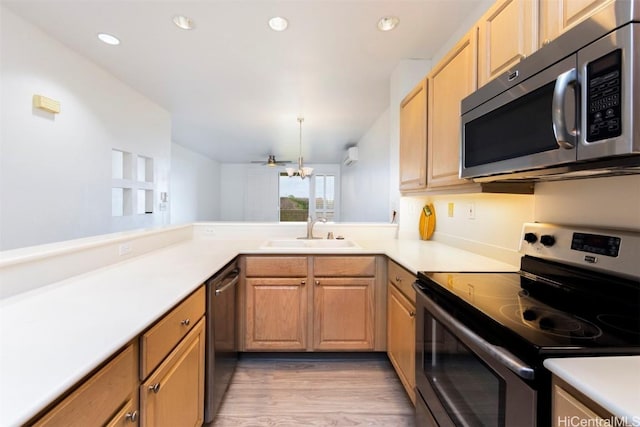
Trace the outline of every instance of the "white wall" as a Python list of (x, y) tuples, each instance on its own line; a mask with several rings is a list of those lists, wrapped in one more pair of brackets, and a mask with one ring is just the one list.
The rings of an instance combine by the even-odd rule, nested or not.
[(387, 222), (391, 219), (388, 196), (389, 190), (389, 172), (390, 166), (388, 153), (389, 139), (389, 110), (387, 109), (361, 139), (357, 142), (358, 152), (358, 161), (349, 166), (341, 166), (341, 213), (341, 221), (348, 222)]
[(169, 195), (170, 201), (171, 223), (176, 224), (203, 221), (214, 221), (219, 219), (220, 183), (220, 163), (176, 143), (171, 144), (171, 178)]
[[(0, 249), (7, 249), (129, 229), (158, 225), (168, 221), (168, 212), (160, 212), (158, 208), (159, 192), (168, 191), (171, 123), (169, 113), (156, 105), (91, 62), (85, 59), (4, 8), (0, 8), (0, 35), (2, 60), (0, 66), (1, 113), (0, 170)], [(111, 217), (111, 155), (112, 147), (154, 158), (155, 189), (154, 214)], [(32, 107), (33, 94), (40, 94), (61, 102), (61, 114), (54, 115)]]
[(558, 182), (538, 183), (535, 189), (535, 213), (534, 217), (536, 221), (563, 224), (588, 225), (616, 228), (625, 228), (640, 231), (640, 175), (575, 180)]

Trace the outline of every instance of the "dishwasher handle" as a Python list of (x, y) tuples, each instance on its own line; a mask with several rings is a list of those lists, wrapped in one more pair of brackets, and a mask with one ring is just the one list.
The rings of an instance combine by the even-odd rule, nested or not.
[(231, 277), (234, 277), (231, 281), (224, 285), (219, 288), (216, 285), (215, 294), (217, 296), (221, 294), (229, 288), (236, 285), (239, 280), (239, 269), (235, 268), (237, 269), (234, 269), (220, 281), (220, 283), (224, 282), (226, 280)]

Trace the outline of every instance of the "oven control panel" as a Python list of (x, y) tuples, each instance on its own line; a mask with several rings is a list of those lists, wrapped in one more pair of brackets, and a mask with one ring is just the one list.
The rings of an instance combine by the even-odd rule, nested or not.
[(521, 253), (531, 256), (569, 264), (633, 278), (640, 280), (640, 265), (637, 261), (637, 255), (640, 251), (640, 231), (605, 229), (578, 226), (574, 227), (543, 223), (524, 223), (519, 249)]

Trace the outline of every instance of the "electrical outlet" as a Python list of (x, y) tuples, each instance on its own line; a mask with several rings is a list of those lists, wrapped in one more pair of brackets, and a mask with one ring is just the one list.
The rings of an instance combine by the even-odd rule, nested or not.
[(123, 256), (128, 254), (132, 252), (132, 243), (129, 242), (127, 243), (120, 244), (118, 248), (119, 256)]
[(448, 202), (448, 217), (453, 217), (454, 215), (454, 203), (450, 202), (449, 204)]
[(475, 203), (469, 203), (466, 210), (468, 219), (475, 219), (476, 212), (475, 207)]

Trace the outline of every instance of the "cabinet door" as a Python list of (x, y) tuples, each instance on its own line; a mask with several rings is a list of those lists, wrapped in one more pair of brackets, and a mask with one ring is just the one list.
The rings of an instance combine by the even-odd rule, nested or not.
[(245, 350), (305, 350), (307, 346), (306, 338), (308, 310), (306, 278), (246, 278), (246, 313)]
[(588, 18), (596, 12), (614, 3), (614, 0), (545, 0), (540, 2), (540, 44), (543, 45), (551, 41), (572, 27)]
[(387, 301), (388, 305), (387, 320), (387, 340), (388, 356), (396, 371), (411, 400), (415, 405), (415, 307), (395, 286), (390, 283), (388, 287), (388, 297)]
[(411, 190), (424, 189), (426, 185), (427, 147), (427, 83), (426, 78), (412, 90), (402, 101), (400, 107), (400, 139), (399, 158), (400, 180), (400, 190)]
[(530, 0), (498, 0), (478, 22), (478, 84), (481, 86), (506, 71), (522, 59), (535, 51), (538, 45), (537, 28), (538, 3)]
[(110, 361), (102, 368), (40, 419), (33, 424), (37, 426), (74, 426), (105, 425), (113, 421), (114, 415), (124, 406), (129, 405), (134, 412), (137, 406), (138, 348), (135, 343), (127, 347)]
[(314, 290), (314, 348), (320, 350), (374, 350), (374, 294), (375, 278), (316, 278)]
[(429, 189), (466, 184), (467, 180), (459, 179), (460, 137), (460, 104), (462, 99), (474, 91), (477, 85), (477, 36), (475, 28), (465, 36), (433, 70), (428, 77), (429, 82), (428, 147), (428, 172), (427, 181)]
[(140, 392), (141, 410), (141, 425), (157, 427), (192, 426), (201, 426), (203, 422), (204, 408), (204, 354), (205, 350), (204, 319), (200, 319), (197, 324), (145, 382), (141, 386)]

